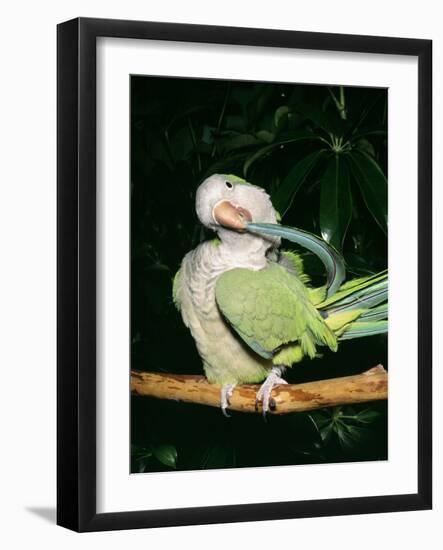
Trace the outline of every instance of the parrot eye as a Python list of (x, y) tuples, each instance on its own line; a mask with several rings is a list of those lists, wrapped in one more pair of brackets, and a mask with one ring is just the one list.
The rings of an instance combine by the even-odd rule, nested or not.
[(233, 184), (231, 182), (227, 181), (225, 181), (225, 184), (228, 189), (233, 189)]

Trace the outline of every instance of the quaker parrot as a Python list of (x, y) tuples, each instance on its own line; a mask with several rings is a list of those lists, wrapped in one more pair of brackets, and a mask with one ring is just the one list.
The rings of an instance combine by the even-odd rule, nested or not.
[[(204, 242), (185, 255), (173, 282), (173, 299), (195, 341), (208, 382), (221, 385), (220, 402), (224, 416), (236, 384), (262, 383), (256, 395), (257, 407), (261, 403), (264, 416), (269, 409), (271, 391), (275, 385), (287, 383), (281, 376), (285, 369), (307, 357), (316, 358), (323, 347), (335, 352), (340, 341), (387, 332), (387, 271), (342, 283), (345, 275), (344, 263), (339, 253), (318, 236), (279, 224), (279, 216), (265, 190), (233, 175), (213, 174), (200, 185), (196, 194), (196, 213), (201, 223), (216, 233), (218, 238)], [(297, 253), (280, 249), (282, 237), (313, 251), (324, 263), (329, 278), (323, 286), (314, 288), (303, 270), (302, 258)]]

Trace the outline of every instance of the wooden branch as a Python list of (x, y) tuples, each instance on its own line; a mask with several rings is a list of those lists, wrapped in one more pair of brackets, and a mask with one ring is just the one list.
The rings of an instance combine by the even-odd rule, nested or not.
[[(348, 404), (352, 404), (387, 399), (387, 373), (381, 364), (361, 374), (357, 375), (293, 385), (280, 385), (273, 388), (271, 403), (271, 414), (281, 414), (306, 411), (326, 407)], [(181, 401), (218, 407), (220, 406), (220, 386), (215, 384), (209, 384), (204, 376), (188, 375), (178, 375), (135, 371), (131, 371), (131, 390), (133, 395), (144, 396)], [(255, 404), (255, 397), (259, 385), (240, 385), (235, 387), (233, 394), (230, 400), (230, 410), (252, 413), (257, 412)]]

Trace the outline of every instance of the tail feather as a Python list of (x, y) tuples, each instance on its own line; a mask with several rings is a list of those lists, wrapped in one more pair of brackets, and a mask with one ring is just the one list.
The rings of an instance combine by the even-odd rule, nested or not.
[(357, 309), (368, 309), (376, 306), (386, 301), (388, 296), (387, 281), (382, 281), (360, 291), (357, 291), (352, 295), (331, 305), (324, 310), (330, 314), (342, 311), (347, 311)]
[(352, 280), (342, 285), (335, 294), (316, 306), (320, 311), (326, 323), (340, 340), (345, 340), (388, 332), (387, 327), (388, 306), (387, 302), (388, 294), (388, 280), (387, 271), (375, 275)]
[(388, 330), (388, 321), (386, 320), (372, 322), (358, 321), (351, 323), (344, 329), (343, 333), (339, 336), (339, 340), (347, 340), (362, 337), (370, 336), (378, 334), (385, 334)]
[[(341, 286), (336, 293), (317, 305), (319, 310), (329, 309), (329, 307), (348, 303), (352, 301), (357, 297), (372, 294), (372, 291), (378, 288), (387, 287), (387, 283), (388, 277), (386, 272), (381, 272), (381, 273), (371, 276), (359, 278), (348, 282)], [(378, 283), (382, 286), (377, 287)]]
[(388, 303), (384, 303), (380, 305), (371, 309), (360, 316), (359, 320), (372, 321), (383, 320), (387, 319), (388, 315)]
[(347, 290), (350, 289), (354, 289), (359, 286), (363, 283), (369, 282), (373, 282), (375, 280), (379, 280), (387, 276), (388, 270), (386, 269), (372, 275), (355, 278), (345, 282), (340, 286), (339, 291)]

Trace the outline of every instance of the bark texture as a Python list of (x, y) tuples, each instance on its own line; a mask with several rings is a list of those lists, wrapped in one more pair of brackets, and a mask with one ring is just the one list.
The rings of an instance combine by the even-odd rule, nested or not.
[[(388, 374), (381, 364), (357, 375), (292, 385), (279, 385), (272, 390), (271, 408), (270, 414), (281, 414), (306, 411), (326, 407), (388, 399)], [(131, 390), (133, 395), (154, 397), (154, 398), (175, 400), (218, 407), (220, 406), (220, 386), (208, 383), (204, 376), (192, 375), (178, 375), (136, 371), (132, 370), (131, 375)], [(230, 400), (230, 410), (252, 413), (260, 411), (262, 407), (256, 408), (255, 397), (259, 385), (240, 385), (235, 387), (233, 394)]]

